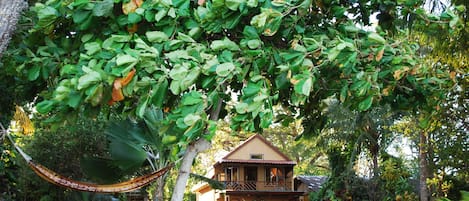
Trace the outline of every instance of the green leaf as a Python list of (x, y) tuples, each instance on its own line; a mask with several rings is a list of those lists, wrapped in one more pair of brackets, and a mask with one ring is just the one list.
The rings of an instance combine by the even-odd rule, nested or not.
[(88, 55), (92, 55), (100, 51), (101, 50), (101, 46), (100, 43), (96, 42), (88, 42), (90, 43), (86, 43), (85, 42), (84, 47), (87, 52), (85, 53)]
[(353, 84), (352, 83), (351, 89), (355, 91), (355, 95), (358, 97), (360, 97), (366, 95), (366, 94), (371, 87), (371, 83), (365, 80), (362, 80), (358, 81)]
[(28, 80), (32, 81), (37, 79), (39, 76), (41, 68), (40, 66), (33, 66), (32, 68), (28, 70)]
[(227, 38), (222, 39), (224, 40), (215, 40), (210, 44), (210, 48), (215, 51), (218, 51), (227, 49), (232, 51), (236, 51), (240, 49), (238, 45), (234, 42)]
[(169, 76), (174, 80), (183, 80), (185, 78), (188, 73), (188, 68), (187, 66), (178, 64), (174, 66), (169, 73)]
[(249, 82), (247, 86), (242, 89), (243, 95), (245, 97), (249, 97), (255, 95), (259, 92), (261, 87), (257, 84), (255, 84), (251, 82)]
[(386, 41), (383, 37), (378, 34), (374, 32), (370, 32), (368, 35), (368, 40), (381, 44), (385, 44), (386, 42)]
[(119, 66), (126, 64), (134, 64), (138, 62), (138, 59), (126, 54), (122, 55), (118, 55), (116, 59), (116, 65)]
[(177, 142), (177, 136), (165, 134), (163, 137), (162, 142), (162, 143), (166, 145), (173, 144), (176, 142)]
[(89, 0), (76, 0), (70, 5), (74, 6), (78, 6), (89, 3), (91, 1)]
[(96, 106), (100, 104), (102, 100), (103, 95), (103, 85), (101, 84), (97, 84), (99, 85), (95, 85), (86, 90), (86, 94), (88, 94), (88, 95), (85, 100), (87, 102), (91, 103), (92, 106)]
[(60, 74), (61, 76), (66, 75), (72, 75), (77, 73), (78, 71), (78, 70), (77, 66), (69, 64), (64, 65), (61, 69), (60, 67)]
[(190, 70), (185, 78), (181, 81), (181, 85), (180, 86), (181, 90), (185, 90), (194, 84), (198, 77), (200, 73), (200, 69), (196, 67), (191, 69)]
[(163, 106), (164, 100), (166, 99), (166, 95), (168, 90), (168, 86), (169, 84), (166, 78), (163, 81), (157, 84), (157, 88), (154, 92), (152, 100), (153, 105), (159, 108), (162, 108)]
[(246, 103), (243, 102), (236, 104), (235, 107), (237, 113), (241, 114), (245, 114), (247, 111), (247, 109), (249, 105)]
[(178, 95), (179, 94), (181, 90), (180, 89), (180, 82), (182, 81), (178, 80), (172, 80), (170, 84), (170, 87), (169, 87), (171, 91), (174, 95)]
[(150, 32), (146, 32), (146, 36), (149, 41), (151, 42), (155, 42), (159, 43), (163, 42), (168, 41), (169, 37), (163, 32), (159, 31), (148, 31)]
[(176, 18), (176, 12), (174, 8), (172, 6), (168, 11), (167, 15), (173, 18)]
[(191, 126), (195, 124), (195, 123), (201, 119), (200, 115), (194, 114), (188, 114), (188, 115), (184, 117), (184, 124), (188, 125), (186, 126)]
[(368, 110), (371, 106), (373, 101), (373, 96), (368, 96), (368, 97), (359, 103), (358, 107), (359, 111), (364, 111)]
[(343, 86), (340, 93), (340, 97), (339, 98), (341, 102), (345, 102), (345, 101), (348, 96), (348, 85), (344, 85), (346, 86)]
[(224, 5), (225, 4), (225, 0), (213, 0), (212, 5), (214, 8), (220, 7)]
[(243, 32), (243, 36), (244, 34), (245, 38), (250, 39), (259, 39), (259, 36), (256, 29), (254, 27), (250, 26), (245, 26)]
[(267, 21), (268, 15), (266, 12), (261, 12), (261, 13), (255, 16), (251, 19), (250, 24), (255, 27), (257, 27), (257, 28), (262, 30), (265, 25)]
[(114, 1), (112, 0), (102, 0), (104, 1), (97, 2), (94, 7), (92, 11), (93, 15), (98, 17), (105, 16), (109, 16), (113, 13), (112, 12), (114, 5)]
[(263, 35), (270, 36), (271, 36), (275, 35), (280, 27), (280, 26), (282, 22), (283, 16), (281, 15), (268, 20), (263, 32)]
[(55, 8), (48, 6), (45, 7), (40, 9), (39, 10), (37, 13), (38, 21), (36, 25), (40, 28), (46, 28), (55, 22), (55, 21), (60, 15), (60, 14)]
[(178, 36), (177, 38), (185, 42), (191, 43), (195, 43), (196, 41), (188, 35), (184, 34), (185, 33), (178, 32)]
[(127, 18), (129, 24), (134, 24), (138, 23), (142, 20), (142, 16), (136, 13), (129, 13), (128, 18), (128, 20)]
[(253, 101), (256, 102), (261, 102), (268, 98), (268, 96), (264, 94), (261, 94), (259, 95), (255, 97), (254, 97)]
[(79, 105), (81, 101), (82, 97), (81, 97), (80, 93), (79, 93), (75, 91), (74, 91), (70, 93), (68, 97), (67, 104), (68, 105), (73, 108), (77, 108)]
[(129, 42), (131, 40), (132, 36), (130, 35), (112, 35), (111, 37), (114, 42), (125, 43)]
[(262, 43), (261, 41), (257, 39), (252, 39), (254, 40), (249, 40), (247, 43), (248, 47), (251, 49), (256, 49), (260, 47), (261, 47)]
[(51, 111), (55, 104), (55, 102), (50, 100), (43, 100), (45, 101), (40, 102), (36, 105), (36, 109), (39, 113), (44, 114), (45, 114)]
[(347, 8), (340, 6), (333, 6), (332, 9), (332, 11), (335, 17), (340, 17), (344, 16), (347, 10)]
[(302, 87), (302, 94), (306, 95), (304, 96), (309, 96), (312, 86), (313, 82), (313, 80), (310, 76), (309, 78), (307, 78)]
[(195, 105), (203, 102), (202, 94), (200, 92), (192, 91), (184, 96), (182, 100), (182, 104), (186, 106)]
[(101, 75), (97, 72), (95, 71), (91, 71), (87, 73), (79, 78), (78, 83), (77, 89), (80, 90), (86, 88), (91, 85), (97, 83), (101, 81)]
[(232, 63), (229, 62), (220, 64), (216, 67), (216, 71), (217, 75), (221, 77), (225, 77), (229, 75), (235, 68), (235, 65)]
[(143, 118), (144, 114), (145, 114), (145, 110), (146, 110), (149, 98), (149, 97), (145, 96), (147, 97), (144, 97), (140, 98), (140, 100), (137, 106), (136, 113), (137, 116), (141, 118)]
[(84, 21), (78, 24), (78, 29), (80, 30), (84, 30), (88, 29), (91, 25), (93, 21), (93, 16), (91, 15), (89, 15)]
[(231, 10), (236, 11), (240, 5), (241, 4), (246, 2), (246, 0), (225, 0), (225, 5)]
[(247, 6), (253, 8), (258, 6), (258, 4), (259, 0), (247, 0)]
[(75, 11), (72, 15), (72, 18), (74, 23), (79, 24), (83, 23), (85, 20), (89, 18), (92, 12), (91, 11), (83, 10), (79, 10)]
[(110, 144), (109, 150), (110, 156), (114, 159), (116, 164), (119, 168), (123, 170), (127, 170), (140, 167), (144, 161), (147, 157), (147, 154), (143, 148), (137, 145), (126, 142), (123, 142), (119, 140), (112, 140)]
[(164, 8), (166, 9), (162, 9), (158, 11), (155, 15), (155, 20), (158, 22), (166, 16), (168, 12), (168, 9)]

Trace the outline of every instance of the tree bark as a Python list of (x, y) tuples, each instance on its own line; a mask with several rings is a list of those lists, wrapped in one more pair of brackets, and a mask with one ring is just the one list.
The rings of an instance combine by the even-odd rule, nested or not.
[(0, 0), (0, 59), (1, 57), (3, 52), (7, 47), (12, 34), (16, 27), (17, 22), (20, 16), (21, 11), (27, 7), (27, 3), (25, 1), (21, 0)]
[(427, 152), (426, 151), (427, 139), (426, 134), (423, 130), (420, 134), (419, 151), (419, 166), (420, 172), (419, 183), (420, 197), (420, 201), (429, 201), (429, 191), (427, 187), (426, 181), (428, 177), (429, 172), (428, 171)]
[(187, 182), (188, 179), (190, 174), (193, 161), (197, 154), (209, 148), (210, 146), (210, 142), (202, 138), (189, 145), (183, 157), (176, 182), (171, 200), (172, 201), (182, 201), (184, 197), (184, 193), (186, 188)]
[(166, 174), (162, 176), (156, 180), (156, 190), (153, 191), (152, 197), (152, 201), (164, 201), (164, 193), (165, 181), (167, 178), (168, 173), (166, 173)]

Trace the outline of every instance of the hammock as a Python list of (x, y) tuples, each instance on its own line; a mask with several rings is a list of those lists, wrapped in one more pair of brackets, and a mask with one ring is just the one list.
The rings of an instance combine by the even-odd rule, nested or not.
[[(19, 147), (16, 144), (2, 125), (0, 125), (3, 135), (7, 136), (15, 148), (26, 161), (30, 168), (39, 176), (45, 180), (53, 184), (67, 188), (80, 191), (92, 192), (101, 193), (123, 193), (133, 191), (143, 187), (147, 185), (161, 176), (165, 174), (168, 170), (172, 168), (172, 164), (150, 174), (131, 179), (131, 180), (119, 183), (106, 185), (102, 185), (77, 181), (71, 179), (60, 175), (57, 173), (39, 164), (34, 162), (30, 156), (28, 155)], [(0, 138), (2, 138), (1, 134)]]

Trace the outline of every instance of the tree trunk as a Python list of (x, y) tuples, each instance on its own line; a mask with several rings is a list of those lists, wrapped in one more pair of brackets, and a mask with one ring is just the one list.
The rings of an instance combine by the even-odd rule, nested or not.
[(156, 190), (153, 191), (152, 197), (152, 201), (164, 201), (164, 193), (165, 181), (167, 178), (168, 173), (166, 173), (166, 174), (162, 176), (156, 180)]
[(2, 55), (2, 53), (7, 47), (12, 33), (16, 27), (17, 22), (20, 15), (21, 11), (27, 7), (27, 3), (25, 1), (21, 0), (0, 0), (0, 59)]
[(173, 194), (171, 200), (172, 201), (182, 201), (184, 197), (184, 194), (189, 176), (191, 171), (192, 164), (194, 159), (197, 155), (198, 153), (203, 151), (209, 148), (210, 146), (210, 142), (202, 138), (189, 145), (183, 157), (183, 158), (179, 171), (175, 186), (174, 185)]
[(420, 201), (429, 201), (429, 191), (427, 187), (426, 181), (428, 177), (428, 166), (426, 149), (427, 139), (426, 134), (423, 130), (420, 134), (419, 153), (419, 160), (420, 176), (419, 181), (420, 197)]

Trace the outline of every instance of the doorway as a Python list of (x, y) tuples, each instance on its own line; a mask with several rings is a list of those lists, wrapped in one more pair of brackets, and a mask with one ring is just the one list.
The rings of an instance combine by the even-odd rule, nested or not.
[(257, 182), (258, 178), (257, 177), (257, 167), (253, 166), (249, 166), (245, 167), (245, 186), (246, 190), (256, 190)]

